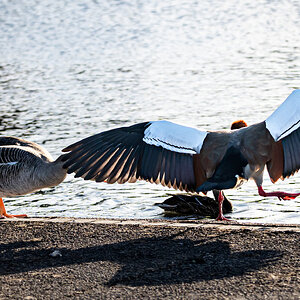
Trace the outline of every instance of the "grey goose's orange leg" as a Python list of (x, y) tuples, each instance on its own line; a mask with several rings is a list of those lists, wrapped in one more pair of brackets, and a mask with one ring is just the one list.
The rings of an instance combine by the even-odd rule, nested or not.
[(1, 217), (4, 218), (2, 217), (11, 218), (16, 217), (21, 218), (25, 218), (28, 216), (25, 214), (15, 215), (7, 214), (3, 201), (2, 197), (1, 199), (0, 197), (0, 219)]

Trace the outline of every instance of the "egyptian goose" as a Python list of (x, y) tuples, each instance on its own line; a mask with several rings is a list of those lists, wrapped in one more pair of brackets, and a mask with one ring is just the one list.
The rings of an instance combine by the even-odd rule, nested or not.
[[(258, 188), (259, 196), (275, 196), (282, 200), (295, 199), (300, 193), (293, 194), (282, 192), (267, 193), (262, 189), (263, 172), (266, 165), (272, 182), (276, 182), (279, 178), (283, 179), (292, 175), (300, 168), (300, 158), (299, 154), (300, 144), (300, 90), (294, 90), (291, 94), (265, 121), (232, 131), (203, 131), (166, 121), (156, 121), (140, 123), (129, 127), (123, 127), (110, 130), (89, 137), (66, 147), (63, 151), (68, 153), (63, 156), (64, 166), (68, 173), (76, 173), (75, 177), (81, 177), (87, 180), (104, 181), (108, 183), (117, 183), (134, 182), (139, 179), (190, 192), (205, 192), (215, 189), (219, 190), (230, 189), (240, 186), (242, 182), (250, 179), (254, 180)], [(226, 220), (222, 211), (223, 195), (219, 192), (219, 214), (217, 220)]]
[(28, 215), (11, 215), (6, 212), (2, 197), (13, 197), (30, 193), (43, 188), (55, 186), (62, 182), (66, 176), (66, 170), (62, 168), (62, 162), (60, 158), (54, 161), (50, 154), (42, 147), (32, 142), (24, 140), (23, 139), (9, 136), (0, 137), (0, 218), (7, 217), (25, 217)]
[[(209, 216), (214, 217), (218, 216), (219, 210), (218, 204), (219, 192), (218, 190), (212, 190), (214, 199), (207, 196), (202, 196), (198, 194), (175, 194), (165, 200), (161, 203), (155, 203), (155, 205), (163, 209), (166, 216), (173, 215), (191, 215), (191, 214), (203, 216)], [(222, 205), (223, 213), (227, 213), (232, 212), (233, 207), (231, 202), (227, 198), (222, 191), (224, 199)], [(242, 128), (247, 126), (246, 122), (242, 120), (238, 120), (231, 124), (231, 130)]]

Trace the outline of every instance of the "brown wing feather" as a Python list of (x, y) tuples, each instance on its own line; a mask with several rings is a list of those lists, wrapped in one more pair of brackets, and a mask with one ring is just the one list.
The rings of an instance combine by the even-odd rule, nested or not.
[(209, 132), (204, 141), (203, 146), (199, 154), (193, 155), (193, 159), (195, 178), (197, 187), (201, 185), (209, 178), (213, 175), (217, 166), (221, 161), (225, 154), (230, 140), (232, 137), (232, 132), (224, 132)]
[(243, 154), (248, 161), (250, 165), (257, 168), (257, 169), (267, 165), (267, 169), (272, 182), (276, 182), (280, 178), (282, 177), (283, 171), (283, 150), (281, 142), (275, 142), (273, 138), (267, 129), (265, 122), (261, 122), (253, 125), (246, 128), (241, 129), (241, 132), (243, 132), (241, 142), (241, 150)]
[(279, 178), (284, 178), (282, 177), (283, 171), (283, 149), (281, 141), (277, 142), (273, 141), (275, 142), (272, 145), (271, 157), (270, 161), (267, 162), (267, 169), (271, 180), (274, 184)]
[(250, 165), (255, 166), (259, 166), (259, 167), (263, 166), (271, 159), (272, 147), (274, 141), (272, 137), (269, 133), (265, 126), (265, 122), (261, 122), (241, 129), (236, 133), (241, 135), (240, 146), (241, 151), (247, 160)]
[(193, 155), (193, 162), (194, 172), (195, 176), (196, 186), (199, 186), (203, 184), (207, 179), (205, 172), (205, 166), (202, 165), (201, 158), (200, 154), (195, 154), (197, 155)]
[(94, 180), (98, 182), (105, 181), (109, 183), (120, 182), (118, 183), (134, 182), (138, 179), (142, 179), (151, 182), (159, 183), (166, 186), (185, 190), (191, 192), (195, 191), (195, 178), (193, 166), (193, 155), (186, 153), (181, 153), (168, 150), (160, 146), (149, 145), (143, 141), (144, 131), (149, 124), (145, 122), (128, 127), (123, 127), (104, 132), (85, 139), (65, 148), (63, 151), (71, 151), (61, 157), (64, 162), (64, 167), (71, 173), (75, 172), (75, 177), (82, 177), (88, 180)]

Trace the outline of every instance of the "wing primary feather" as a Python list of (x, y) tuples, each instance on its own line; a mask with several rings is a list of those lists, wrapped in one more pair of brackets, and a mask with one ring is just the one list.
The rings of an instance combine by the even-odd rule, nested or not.
[(102, 153), (96, 152), (91, 155), (89, 154), (84, 156), (80, 162), (77, 163), (79, 164), (75, 164), (68, 169), (68, 172), (69, 174), (74, 172), (76, 173), (75, 177), (81, 177), (89, 171), (102, 157), (106, 152)]
[(116, 164), (113, 169), (110, 173), (108, 178), (107, 179), (107, 183), (115, 183), (119, 178), (125, 164), (127, 160), (131, 149), (129, 148), (125, 148), (127, 149), (123, 149), (123, 151), (120, 155)]
[[(125, 141), (132, 137), (136, 140), (137, 139), (142, 139), (144, 130), (142, 124), (145, 126), (146, 122), (144, 123), (136, 124), (130, 127), (125, 127), (117, 128), (99, 133), (92, 136), (88, 137), (69, 146), (68, 146), (61, 151), (65, 152), (69, 152), (74, 153), (82, 150), (83, 149), (87, 149), (91, 146), (107, 142), (112, 141), (120, 142), (121, 140)], [(69, 158), (68, 153), (63, 157), (63, 162)], [(135, 126), (137, 130), (133, 130)]]
[(170, 160), (169, 174), (170, 180), (170, 185), (173, 186), (175, 181), (175, 176), (176, 160), (176, 152), (172, 152)]
[(93, 165), (90, 169), (86, 171), (85, 175), (82, 177), (86, 180), (92, 180), (96, 178), (94, 177), (99, 177), (100, 179), (101, 174), (104, 174), (116, 161), (116, 160), (124, 148), (122, 147), (117, 147), (115, 148), (111, 148)]
[(135, 160), (138, 160), (139, 154), (139, 145), (137, 145), (136, 148), (131, 149), (131, 151), (128, 157), (121, 173), (118, 180), (119, 183), (124, 183), (128, 181), (132, 175), (134, 171), (135, 170), (132, 170), (134, 163)]
[(83, 153), (81, 158), (70, 166), (67, 171), (69, 174), (75, 172), (80, 174), (82, 174), (77, 176), (79, 177), (92, 167), (98, 161), (102, 158), (105, 153), (111, 149), (111, 145), (106, 146), (108, 147), (103, 147), (102, 149), (98, 149), (90, 153), (88, 151), (87, 153)]
[(159, 179), (160, 175), (161, 166), (163, 154), (163, 148), (161, 147), (151, 146), (153, 150), (153, 155), (155, 158), (153, 162), (154, 163), (153, 168), (152, 174), (153, 173), (152, 179), (153, 178), (153, 183), (159, 183)]
[(92, 179), (92, 180), (101, 181), (105, 180), (110, 183), (116, 182), (123, 183), (127, 181), (131, 182), (139, 179), (143, 179), (152, 182), (158, 183), (183, 190), (191, 188), (193, 182), (192, 165), (192, 161), (186, 153), (179, 153), (166, 149), (161, 146), (147, 144), (143, 140), (145, 130), (151, 123), (145, 122), (128, 127), (123, 127), (110, 130), (100, 133), (82, 140), (67, 147), (62, 151), (66, 152), (71, 151), (63, 156), (64, 167), (68, 169), (68, 173), (76, 172), (75, 177), (82, 177), (87, 180)]
[[(300, 149), (300, 131), (298, 130), (296, 131), (295, 132), (295, 137), (294, 142), (295, 140), (294, 148), (294, 152), (295, 166), (294, 171), (297, 171), (299, 170), (300, 166), (300, 155), (299, 157)], [(293, 173), (294, 174), (296, 172), (293, 172)]]
[[(101, 141), (97, 140), (94, 144), (91, 144), (86, 148), (83, 147), (78, 154), (74, 153), (74, 157), (72, 157), (67, 161), (65, 163), (63, 167), (67, 168), (74, 163), (74, 165), (68, 170), (68, 174), (74, 172), (80, 167), (81, 169), (79, 173), (81, 174), (76, 177), (81, 177), (85, 173), (98, 161), (102, 158), (103, 155), (108, 149), (120, 147), (125, 144), (126, 138), (119, 133), (115, 133), (116, 140), (113, 139), (105, 141)], [(82, 157), (78, 162), (78, 158), (82, 156)]]
[(193, 165), (192, 156), (191, 156), (187, 154), (183, 154), (181, 160), (181, 181), (180, 179), (181, 188), (186, 191), (190, 191), (189, 190), (193, 184)]
[(142, 145), (139, 145), (139, 150), (136, 151), (136, 154), (132, 163), (130, 169), (129, 175), (128, 182), (134, 182), (138, 179), (140, 179), (139, 170), (141, 162), (141, 158), (143, 154), (144, 150), (144, 144), (140, 144)]
[(289, 176), (292, 169), (291, 156), (291, 154), (290, 147), (283, 142), (285, 141), (282, 141), (284, 152), (284, 172), (283, 176), (286, 177), (288, 177)]
[(101, 182), (105, 180), (107, 181), (118, 162), (122, 153), (124, 150), (124, 148), (119, 148), (109, 157), (105, 163), (105, 165), (103, 165), (99, 171), (94, 172), (93, 177), (87, 179), (95, 179), (97, 183), (98, 182)]
[(284, 156), (284, 165), (283, 178), (288, 177), (292, 175), (297, 171), (299, 170), (300, 166), (300, 158), (299, 154), (300, 150), (300, 128), (293, 132), (289, 135), (282, 139), (282, 143)]
[(176, 168), (175, 172), (176, 171), (175, 175), (176, 181), (176, 188), (179, 189), (180, 189), (180, 187), (182, 180), (182, 165), (183, 155), (177, 154), (176, 155)]
[(91, 164), (81, 166), (75, 173), (76, 173), (75, 177), (82, 177), (87, 180), (86, 178), (91, 178), (94, 176), (89, 176), (96, 170), (100, 168), (105, 164), (107, 160), (116, 150), (116, 148), (107, 148), (109, 149), (105, 152), (99, 157), (94, 156), (96, 159), (92, 166), (91, 165)]
[(193, 157), (190, 155), (186, 155), (187, 163), (187, 178), (186, 182), (188, 186), (189, 189), (193, 187), (194, 189), (195, 187), (195, 177), (193, 163)]
[(168, 151), (163, 148), (162, 151), (162, 157), (160, 169), (160, 183), (163, 185), (165, 185), (165, 173), (166, 157), (166, 153), (164, 152)]
[(89, 149), (83, 149), (79, 152), (72, 153), (73, 155), (65, 162), (63, 166), (64, 168), (68, 168), (72, 166), (68, 171), (68, 173), (72, 173), (73, 172), (88, 162), (93, 162), (103, 155), (112, 145), (111, 143), (104, 143), (106, 144), (101, 144), (100, 148), (98, 144), (96, 144), (92, 147)]
[(168, 150), (166, 151), (165, 152), (165, 166), (164, 177), (165, 185), (168, 186), (170, 185), (170, 169), (171, 157), (173, 152)]
[(62, 148), (62, 152), (76, 151), (78, 148), (89, 143), (94, 141), (94, 140), (99, 138), (102, 134), (103, 133), (99, 133), (94, 135), (81, 140), (72, 144), (68, 146), (63, 149)]
[(290, 174), (291, 175), (293, 175), (295, 170), (297, 167), (296, 155), (295, 146), (295, 141), (294, 138), (290, 144), (290, 150), (291, 156), (290, 156), (292, 168)]
[(141, 164), (139, 172), (139, 176), (145, 180), (150, 182), (153, 176), (153, 168), (152, 170), (153, 164), (153, 160), (155, 159), (153, 156), (153, 154), (152, 147), (145, 145), (144, 148), (144, 152), (142, 157), (141, 158)]
[(66, 147), (62, 150), (62, 152), (66, 152), (73, 151), (71, 152), (78, 151), (82, 148), (88, 147), (90, 144), (94, 144), (96, 140), (96, 143), (101, 142), (105, 140), (112, 140), (117, 136), (124, 136), (124, 131), (125, 131), (123, 127), (119, 128), (117, 128), (102, 132), (86, 138), (79, 141)]
[(93, 152), (98, 151), (99, 153), (103, 153), (104, 151), (110, 147), (114, 147), (114, 145), (121, 143), (127, 144), (126, 143), (127, 139), (129, 138), (120, 131), (115, 131), (112, 135), (105, 138), (104, 134), (100, 134), (93, 137), (97, 137), (97, 139), (95, 138), (91, 140), (87, 139), (88, 140), (87, 142), (82, 144), (75, 150), (71, 152), (64, 155), (63, 156), (62, 160), (65, 161), (64, 166), (62, 167), (67, 168), (75, 162), (77, 162), (78, 158), (82, 156), (85, 152), (86, 153), (91, 156)]

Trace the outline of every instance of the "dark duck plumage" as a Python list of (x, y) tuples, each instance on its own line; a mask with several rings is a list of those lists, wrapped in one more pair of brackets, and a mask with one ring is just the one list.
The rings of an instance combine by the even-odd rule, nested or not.
[[(267, 193), (262, 189), (263, 172), (266, 165), (272, 182), (276, 182), (279, 178), (283, 179), (292, 175), (300, 168), (300, 158), (299, 154), (300, 144), (300, 90), (295, 90), (269, 118), (262, 122), (236, 130), (228, 131), (202, 131), (165, 121), (144, 122), (128, 127), (122, 127), (100, 133), (82, 140), (62, 150), (68, 153), (62, 158), (65, 162), (64, 167), (70, 173), (75, 172), (77, 177), (82, 177), (87, 180), (104, 181), (108, 183), (117, 183), (134, 182), (139, 179), (190, 192), (206, 192), (213, 189), (221, 190), (235, 188), (245, 181), (253, 178), (261, 196), (276, 196), (280, 199), (288, 200), (297, 197), (300, 193), (295, 194), (280, 192)], [(222, 205), (223, 200), (222, 193), (219, 193), (219, 211), (218, 220), (224, 220)]]
[[(173, 215), (192, 215), (207, 216), (215, 218), (217, 217), (219, 212), (218, 199), (219, 191), (213, 190), (214, 198), (206, 196), (186, 194), (175, 194), (165, 200), (161, 203), (156, 203), (155, 205), (163, 209), (166, 216)], [(233, 207), (231, 202), (224, 196), (224, 200), (222, 204), (223, 213), (228, 213), (232, 212)]]
[(42, 147), (32, 142), (24, 140), (23, 139), (9, 136), (0, 137), (0, 217), (26, 217), (26, 215), (10, 215), (6, 212), (2, 198), (3, 197), (13, 197), (30, 193), (42, 189), (42, 188), (55, 186), (62, 182), (66, 176), (66, 170), (62, 168), (62, 162), (60, 158), (54, 161), (50, 154)]

